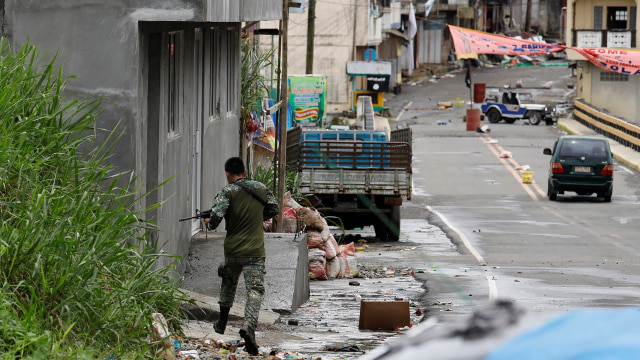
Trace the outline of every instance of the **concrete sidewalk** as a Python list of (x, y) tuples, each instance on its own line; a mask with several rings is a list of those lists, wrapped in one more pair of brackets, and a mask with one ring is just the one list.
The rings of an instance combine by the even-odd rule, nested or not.
[[(219, 318), (219, 308), (218, 299), (221, 281), (217, 274), (218, 265), (224, 261), (224, 252), (223, 247), (225, 232), (200, 232), (192, 238), (188, 259), (188, 266), (181, 289), (187, 293), (196, 303), (195, 307), (185, 303), (182, 307), (189, 312), (193, 321), (189, 321), (182, 327), (187, 337), (199, 339), (238, 340), (238, 330), (244, 318), (244, 307), (246, 292), (244, 280), (242, 275), (238, 284), (235, 301), (230, 313), (230, 329), (224, 335), (214, 334), (211, 323)], [(306, 234), (265, 233), (266, 265), (265, 284), (266, 292), (263, 298), (259, 319), (260, 325), (268, 327), (276, 322), (282, 313), (290, 313), (308, 300), (310, 292), (308, 270)]]
[[(636, 171), (640, 172), (640, 153), (632, 149), (621, 144), (613, 139), (609, 139), (612, 154), (618, 162)], [(600, 135), (595, 131), (583, 125), (574, 119), (566, 118), (562, 118), (558, 120), (558, 126), (566, 130), (568, 133), (576, 135)]]

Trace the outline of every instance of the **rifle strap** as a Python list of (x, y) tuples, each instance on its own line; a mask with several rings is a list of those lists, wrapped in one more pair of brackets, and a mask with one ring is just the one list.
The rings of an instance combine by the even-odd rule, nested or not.
[(244, 190), (252, 196), (266, 207), (267, 206), (267, 202), (263, 199), (260, 196), (250, 189), (245, 186), (247, 185), (245, 185), (238, 181), (239, 182), (233, 182), (242, 189)]

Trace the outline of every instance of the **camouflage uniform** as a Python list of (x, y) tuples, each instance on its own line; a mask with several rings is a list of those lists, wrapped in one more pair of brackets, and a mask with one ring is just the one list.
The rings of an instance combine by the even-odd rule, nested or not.
[[(244, 272), (245, 281), (247, 290), (247, 299), (245, 307), (245, 324), (255, 329), (257, 325), (262, 296), (265, 290), (264, 285), (265, 264), (264, 235), (262, 223), (278, 214), (279, 209), (276, 198), (266, 186), (259, 182), (243, 179), (239, 179), (224, 187), (217, 195), (212, 208), (209, 229), (215, 229), (224, 218), (226, 222), (227, 232), (224, 243), (225, 263), (219, 267), (218, 274), (222, 279), (220, 299), (219, 303), (221, 307), (232, 307), (240, 274)], [(249, 193), (236, 184), (241, 181), (245, 187), (250, 189), (265, 201), (265, 206)]]
[(247, 296), (245, 308), (245, 324), (254, 329), (257, 327), (259, 313), (262, 297), (265, 291), (264, 283), (265, 265), (265, 258), (227, 258), (224, 264), (219, 267), (219, 275), (222, 279), (221, 292), (219, 303), (221, 307), (231, 307), (233, 303), (239, 278), (241, 272), (244, 273), (244, 277), (247, 291)]

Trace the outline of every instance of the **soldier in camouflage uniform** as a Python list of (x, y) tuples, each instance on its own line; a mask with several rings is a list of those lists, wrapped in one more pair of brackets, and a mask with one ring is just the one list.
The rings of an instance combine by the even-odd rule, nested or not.
[(227, 160), (225, 164), (225, 171), (228, 183), (217, 195), (211, 210), (211, 219), (205, 219), (205, 224), (210, 230), (216, 229), (224, 217), (227, 231), (224, 243), (225, 262), (218, 268), (218, 274), (222, 279), (220, 301), (220, 317), (213, 327), (217, 333), (223, 334), (225, 329), (230, 309), (233, 303), (240, 274), (244, 273), (247, 292), (247, 299), (245, 307), (245, 325), (240, 329), (240, 334), (245, 341), (245, 350), (252, 355), (259, 355), (255, 338), (255, 334), (262, 297), (264, 293), (265, 255), (263, 222), (277, 215), (279, 211), (277, 200), (272, 193), (266, 186), (259, 182), (246, 179), (246, 171), (242, 160), (236, 156)]

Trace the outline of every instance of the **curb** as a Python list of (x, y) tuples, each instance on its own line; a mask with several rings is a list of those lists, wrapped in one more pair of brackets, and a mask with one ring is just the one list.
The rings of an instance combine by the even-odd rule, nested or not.
[[(635, 171), (640, 172), (640, 154), (634, 150), (627, 147), (614, 140), (609, 138), (609, 140), (613, 157), (620, 163), (627, 166)], [(600, 135), (600, 134), (572, 119), (566, 118), (561, 118), (557, 120), (558, 127), (570, 134), (577, 135)]]

